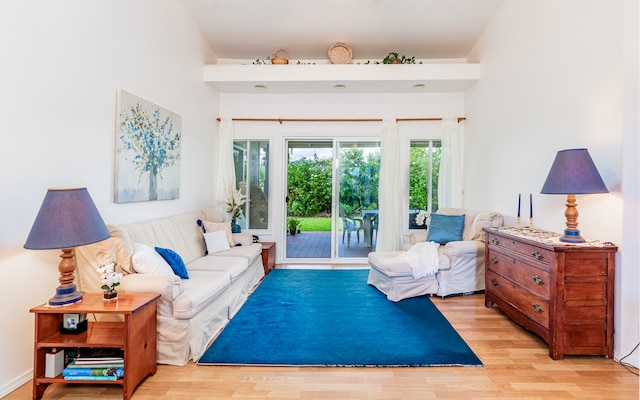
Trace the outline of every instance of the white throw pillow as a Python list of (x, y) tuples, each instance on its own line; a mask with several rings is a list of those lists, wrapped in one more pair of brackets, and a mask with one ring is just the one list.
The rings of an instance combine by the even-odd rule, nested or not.
[(174, 276), (175, 275), (171, 267), (160, 254), (157, 253), (154, 248), (141, 243), (134, 243), (134, 253), (132, 257), (132, 266), (136, 273), (144, 274)]
[(207, 250), (209, 254), (223, 251), (231, 249), (227, 240), (226, 232), (223, 230), (218, 231), (214, 231), (205, 233), (204, 234)]
[(235, 246), (235, 242), (233, 236), (230, 222), (217, 222), (203, 221), (203, 225), (206, 233), (217, 231), (224, 231), (226, 234), (226, 238), (230, 247)]

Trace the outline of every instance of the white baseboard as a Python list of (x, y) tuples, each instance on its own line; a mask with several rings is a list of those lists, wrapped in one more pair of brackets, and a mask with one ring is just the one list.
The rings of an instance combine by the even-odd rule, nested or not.
[(33, 377), (33, 369), (32, 369), (25, 372), (21, 375), (10, 381), (0, 386), (0, 399), (12, 392), (31, 380)]

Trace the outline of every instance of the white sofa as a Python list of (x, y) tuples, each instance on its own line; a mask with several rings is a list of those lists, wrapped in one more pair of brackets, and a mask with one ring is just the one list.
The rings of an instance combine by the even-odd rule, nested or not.
[(426, 242), (428, 234), (428, 230), (415, 231), (410, 234), (410, 243), (405, 246), (404, 251), (374, 252), (369, 253), (368, 260), (371, 267), (367, 282), (387, 295), (388, 300), (398, 301), (406, 298), (429, 294), (444, 296), (469, 293), (484, 290), (485, 286), (485, 235), (481, 228), (503, 226), (503, 215), (496, 212), (481, 212), (457, 208), (443, 208), (438, 210), (436, 214), (453, 215), (465, 215), (462, 241), (452, 241), (438, 247), (438, 269), (435, 274), (414, 279), (412, 266), (401, 256), (412, 246), (419, 242)]
[[(210, 341), (228, 322), (242, 305), (264, 275), (261, 255), (262, 245), (252, 243), (252, 235), (247, 233), (229, 235), (237, 245), (225, 251), (208, 254), (202, 228), (197, 221), (222, 222), (222, 216), (217, 210), (201, 210), (153, 220), (109, 227), (113, 237), (102, 242), (76, 248), (76, 282), (80, 290), (86, 292), (101, 291), (100, 277), (96, 269), (100, 265), (115, 260), (118, 264), (117, 269), (123, 276), (117, 289), (121, 292), (153, 292), (161, 294), (158, 304), (157, 349), (157, 361), (164, 364), (183, 365), (190, 360), (196, 360), (202, 355)], [(188, 272), (188, 279), (181, 279), (170, 269), (168, 274), (151, 271), (145, 264), (149, 255), (141, 243), (153, 249), (157, 246), (175, 251), (183, 260)]]

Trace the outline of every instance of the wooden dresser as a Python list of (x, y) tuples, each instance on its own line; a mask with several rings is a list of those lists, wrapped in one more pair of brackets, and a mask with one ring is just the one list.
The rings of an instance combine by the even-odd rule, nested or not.
[(614, 289), (614, 272), (616, 245), (595, 241), (574, 245), (559, 242), (559, 234), (545, 231), (502, 227), (498, 228), (484, 228), (486, 235), (485, 257), (486, 269), (485, 303), (487, 307), (497, 306), (516, 323), (541, 336), (549, 346), (549, 354), (552, 359), (562, 359), (564, 355), (602, 355), (613, 359)]

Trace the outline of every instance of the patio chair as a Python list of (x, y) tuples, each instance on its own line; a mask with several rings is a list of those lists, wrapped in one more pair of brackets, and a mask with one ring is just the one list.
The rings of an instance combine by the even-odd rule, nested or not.
[(363, 223), (362, 219), (353, 217), (348, 215), (344, 209), (340, 206), (340, 215), (342, 219), (343, 225), (343, 245), (345, 240), (345, 234), (347, 238), (347, 246), (350, 247), (351, 233), (356, 232), (357, 241), (360, 242), (360, 231), (364, 231)]

